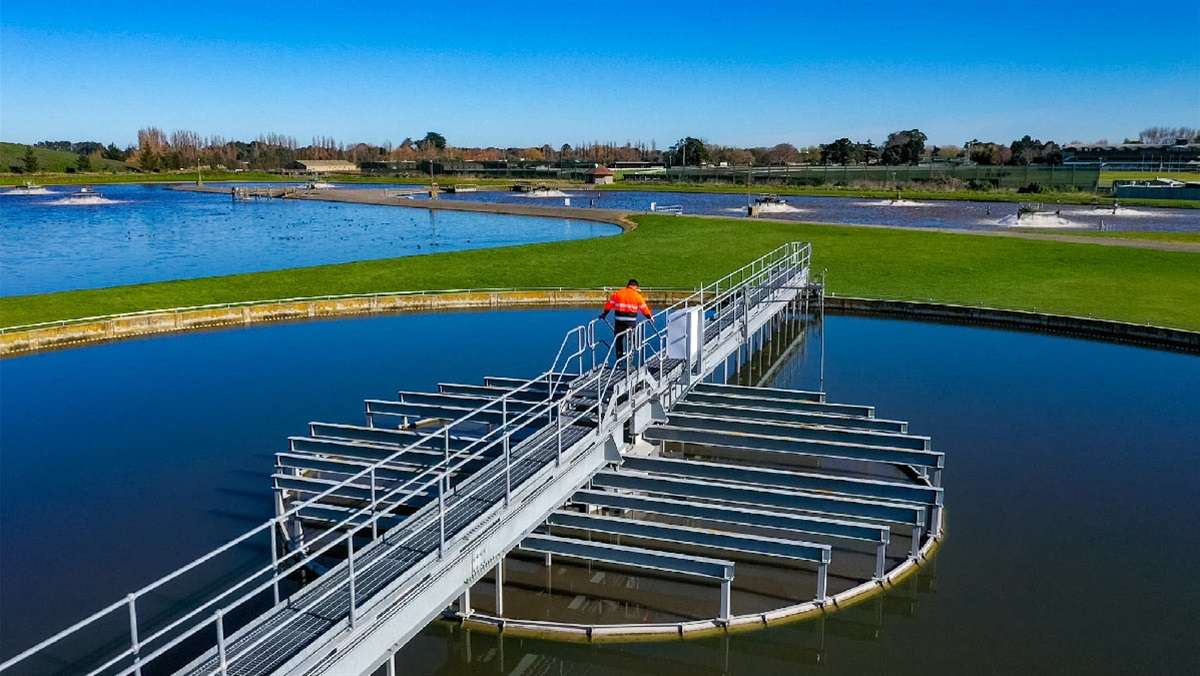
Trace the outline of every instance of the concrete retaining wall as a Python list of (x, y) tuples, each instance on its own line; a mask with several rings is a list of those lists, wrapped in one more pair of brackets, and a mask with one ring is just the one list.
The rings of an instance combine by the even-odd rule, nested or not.
[(969, 324), (1064, 335), (1200, 354), (1200, 332), (1124, 322), (1022, 311), (921, 302), (881, 300), (827, 296), (825, 301), (827, 313), (839, 314), (895, 317), (960, 324)]
[[(68, 323), (0, 333), (0, 357), (85, 344), (182, 331), (211, 329), (227, 326), (350, 315), (528, 307), (601, 307), (610, 291), (599, 289), (555, 289), (442, 292), (296, 300), (211, 308), (193, 308), (115, 317), (87, 322)], [(1200, 332), (1123, 322), (957, 305), (826, 296), (826, 310), (832, 314), (898, 317), (917, 320), (979, 325), (1067, 335), (1200, 354)], [(663, 307), (691, 293), (682, 291), (646, 292), (652, 307)]]
[[(68, 323), (0, 333), (0, 357), (92, 343), (184, 331), (209, 329), (266, 322), (368, 314), (388, 314), (445, 310), (535, 307), (591, 307), (600, 309), (611, 291), (600, 289), (553, 289), (549, 290), (510, 290), (378, 295), (358, 297), (294, 300), (248, 305), (185, 309), (121, 316), (85, 322)], [(645, 294), (652, 306), (662, 307), (691, 293), (675, 291), (657, 292), (649, 291)]]

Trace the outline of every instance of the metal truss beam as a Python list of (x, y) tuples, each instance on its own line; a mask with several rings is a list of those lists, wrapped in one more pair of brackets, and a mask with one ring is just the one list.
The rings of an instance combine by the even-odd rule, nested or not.
[(745, 483), (775, 488), (826, 492), (872, 499), (905, 501), (933, 506), (942, 504), (943, 489), (908, 483), (901, 483), (826, 474), (805, 473), (763, 468), (688, 460), (636, 457), (631, 456), (624, 459), (622, 469), (700, 479), (712, 479), (720, 481)]
[(826, 457), (914, 466), (924, 468), (941, 469), (944, 463), (944, 454), (937, 452), (900, 450), (861, 445), (808, 440), (793, 437), (744, 434), (728, 431), (677, 427), (673, 424), (652, 426), (643, 432), (644, 438), (654, 441), (670, 441), (724, 448), (729, 448), (770, 453)]

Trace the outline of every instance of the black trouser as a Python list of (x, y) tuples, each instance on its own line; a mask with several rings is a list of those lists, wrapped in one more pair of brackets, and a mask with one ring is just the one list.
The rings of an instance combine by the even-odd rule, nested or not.
[(618, 359), (624, 356), (626, 349), (627, 340), (632, 340), (632, 332), (636, 325), (637, 320), (636, 316), (627, 319), (617, 315), (615, 323), (616, 340), (615, 345), (616, 355)]

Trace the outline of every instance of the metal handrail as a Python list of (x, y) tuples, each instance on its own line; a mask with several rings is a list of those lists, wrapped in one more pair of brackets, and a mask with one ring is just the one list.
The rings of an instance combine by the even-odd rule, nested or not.
[[(242, 543), (277, 525), (286, 518), (332, 494), (352, 482), (369, 475), (372, 471), (393, 461), (404, 453), (440, 436), (451, 428), (490, 408), (497, 403), (529, 388), (532, 383), (526, 383), (447, 424), (428, 433), (397, 452), (284, 512), (203, 556), (139, 590), (128, 595), (125, 600), (117, 602), (34, 646), (0, 665), (2, 671), (39, 652), (69, 635), (97, 621), (119, 609), (131, 605), (136, 599), (149, 593), (193, 570)], [(411, 487), (419, 478), (441, 468), (448, 472), (447, 460), (442, 460), (392, 490), (389, 494)], [(139, 639), (138, 644), (144, 645), (163, 637), (165, 633), (178, 627), (183, 620), (178, 620), (149, 636)], [(230, 590), (203, 604), (199, 610), (187, 614), (184, 618), (190, 618), (246, 583), (241, 580)], [(493, 440), (460, 462), (459, 466), (469, 460), (476, 459), (491, 446)], [(326, 551), (327, 547), (307, 557), (297, 566), (305, 565)], [(113, 658), (119, 660), (136, 654), (132, 647)], [(263, 587), (250, 593), (231, 606), (238, 605), (268, 587)], [(354, 513), (338, 526), (344, 526), (358, 514)], [(186, 639), (201, 628), (197, 628), (181, 637)], [(426, 489), (433, 483), (426, 483), (419, 488)], [(280, 580), (281, 576), (276, 576), (272, 584)], [(155, 655), (170, 648), (162, 648)], [(395, 505), (404, 504), (406, 498)], [(295, 566), (288, 573), (294, 572)]]
[[(596, 369), (597, 364), (609, 364), (616, 345), (609, 345), (598, 363), (596, 325), (601, 320), (595, 319), (566, 333), (549, 371), (428, 432), (399, 450), (305, 500), (294, 502), (290, 508), (251, 530), (0, 664), (0, 673), (123, 608), (130, 609), (131, 646), (112, 657), (98, 672), (130, 658), (133, 663), (122, 674), (138, 672), (141, 667), (209, 627), (214, 619), (218, 629), (218, 644), (224, 656), (223, 616), (272, 587), (335, 547), (346, 545), (352, 548), (355, 528), (322, 544), (315, 552), (297, 548), (269, 564), (237, 580), (179, 618), (147, 636), (139, 636), (135, 601), (266, 531), (271, 532), (299, 512), (351, 484), (369, 476), (374, 487), (375, 471), (399, 459), (403, 454), (438, 439), (485, 412), (503, 411), (507, 423), (493, 439), (490, 432), (370, 500), (367, 506), (354, 511), (327, 532), (356, 523), (361, 517), (366, 519), (362, 526), (371, 526), (436, 485), (439, 492), (438, 517), (444, 519), (445, 506), (441, 496), (449, 475), (501, 443), (506, 453), (491, 462), (504, 461), (509, 468), (513, 461), (512, 435), (546, 416), (563, 415), (562, 407), (553, 395), (575, 363), (581, 386), (596, 384), (596, 402), (602, 432), (607, 408), (615, 405), (616, 396), (603, 401), (616, 378), (648, 377), (645, 354), (658, 354), (662, 365), (666, 338), (660, 331), (648, 336), (643, 324), (626, 339), (626, 353), (614, 362), (613, 369)], [(747, 284), (769, 277), (768, 271), (809, 261), (809, 245), (790, 242), (653, 315), (659, 317), (681, 308), (712, 305), (718, 313)], [(508, 415), (507, 403), (539, 381), (550, 385), (550, 396), (535, 405)], [(435, 516), (433, 500), (409, 517), (408, 522), (423, 526)], [(494, 473), (468, 490), (468, 496), (505, 477), (503, 473)], [(140, 648), (167, 639), (166, 643), (143, 657)], [(281, 630), (278, 626), (255, 640), (254, 646)], [(168, 639), (177, 629), (201, 617), (195, 625)], [(271, 578), (243, 592), (270, 570)], [(323, 599), (336, 592), (336, 586), (316, 598)], [(585, 372), (584, 357), (590, 355), (591, 367)], [(352, 571), (348, 578), (351, 584), (359, 571)], [(227, 600), (241, 590), (243, 594), (232, 601)], [(512, 487), (506, 486), (506, 504)], [(206, 307), (232, 307), (244, 303)], [(340, 296), (324, 296), (316, 299), (334, 299)], [(370, 570), (374, 563), (368, 563), (363, 570)], [(441, 547), (447, 542), (443, 531)], [(380, 511), (380, 502), (389, 503)], [(216, 606), (214, 615), (206, 614)]]

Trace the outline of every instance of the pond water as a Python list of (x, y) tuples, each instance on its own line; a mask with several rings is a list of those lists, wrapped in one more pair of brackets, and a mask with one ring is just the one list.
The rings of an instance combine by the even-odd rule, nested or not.
[[(785, 196), (786, 203), (765, 207), (761, 217), (825, 223), (868, 224), (895, 226), (987, 230), (1027, 228), (1064, 230), (1161, 231), (1200, 231), (1200, 210), (1136, 207), (1098, 209), (1090, 206), (1046, 204), (1042, 207), (1046, 212), (1017, 219), (1018, 204), (1009, 202), (971, 202), (947, 200), (893, 200), (869, 198)], [(760, 195), (592, 190), (569, 189), (530, 193), (495, 191), (460, 194), (443, 194), (440, 199), (495, 202), (510, 204), (537, 204), (562, 206), (569, 199), (571, 207), (650, 211), (652, 206), (679, 205), (685, 214), (746, 217), (747, 205)]]
[[(876, 405), (878, 416), (905, 420), (947, 454), (947, 540), (919, 576), (883, 597), (816, 621), (700, 641), (592, 646), (497, 638), (434, 624), (401, 652), (406, 674), (588, 673), (705, 674), (820, 673), (824, 674), (1199, 673), (1200, 584), (1193, 575), (1200, 552), (1200, 504), (1193, 497), (1200, 480), (1200, 357), (1074, 339), (945, 325), (831, 316), (826, 322), (824, 385), (830, 400)], [(397, 389), (432, 389), (438, 381), (477, 382), (485, 375), (531, 375), (546, 369), (565, 330), (594, 316), (592, 311), (547, 310), (414, 315), (267, 325), (101, 345), (0, 360), (0, 611), (0, 655), (14, 653), (270, 517), (272, 456), (310, 420), (361, 422), (364, 397), (393, 397)], [(815, 337), (780, 370), (777, 386), (818, 388), (820, 344)]]
[(114, 185), (97, 188), (100, 197), (69, 198), (76, 188), (48, 187), (49, 194), (2, 194), (0, 203), (0, 295), (11, 296), (271, 270), (538, 242), (578, 239), (618, 234), (619, 227), (590, 221), (539, 218), (276, 199), (235, 203), (227, 196), (172, 190), (165, 186)]

